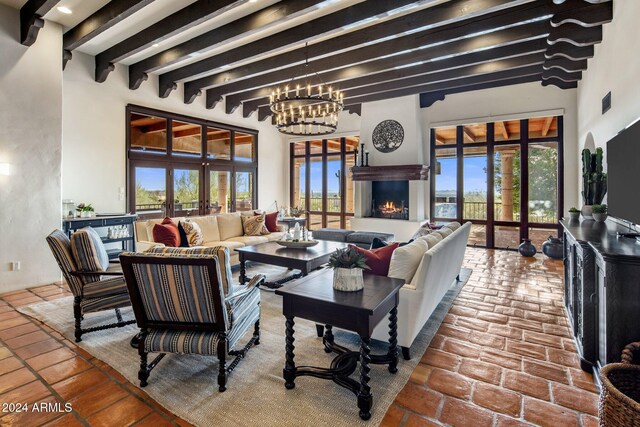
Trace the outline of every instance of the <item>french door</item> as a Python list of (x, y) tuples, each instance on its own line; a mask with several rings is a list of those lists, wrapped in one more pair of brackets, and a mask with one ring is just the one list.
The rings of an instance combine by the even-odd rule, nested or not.
[(326, 227), (346, 229), (350, 228), (350, 221), (354, 211), (354, 189), (351, 171), (351, 167), (355, 165), (355, 152), (360, 139), (356, 136), (291, 143), (290, 154), (290, 203), (292, 207), (298, 207), (306, 212), (307, 223), (310, 230)]
[(563, 215), (563, 117), (559, 116), (463, 125), (431, 129), (431, 166), (433, 171), (431, 183), (431, 219), (440, 222), (455, 221), (473, 223), (469, 244), (491, 248), (515, 249), (523, 239), (531, 239), (539, 249), (547, 236), (559, 233), (558, 221)]

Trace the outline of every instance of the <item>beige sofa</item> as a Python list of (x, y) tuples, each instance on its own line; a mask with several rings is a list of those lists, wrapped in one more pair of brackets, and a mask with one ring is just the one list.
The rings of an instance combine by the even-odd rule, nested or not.
[[(202, 230), (203, 238), (203, 246), (225, 246), (230, 248), (231, 264), (236, 264), (239, 262), (237, 253), (234, 249), (245, 246), (249, 246), (276, 240), (282, 238), (284, 231), (275, 232), (262, 236), (245, 236), (243, 230), (241, 217), (241, 213), (229, 213), (225, 214), (221, 214), (202, 216), (190, 216), (188, 219), (198, 224)], [(162, 245), (153, 241), (153, 225), (161, 223), (163, 219), (151, 219), (136, 221), (135, 226), (136, 251), (143, 251), (153, 246)], [(184, 217), (172, 218), (175, 223), (185, 220), (185, 216)]]

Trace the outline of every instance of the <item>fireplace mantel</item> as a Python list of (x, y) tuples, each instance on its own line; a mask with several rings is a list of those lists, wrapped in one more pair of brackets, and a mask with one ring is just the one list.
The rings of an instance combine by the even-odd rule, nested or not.
[(352, 171), (353, 181), (407, 181), (428, 180), (429, 170), (429, 166), (418, 164), (416, 165), (400, 165), (378, 166), (356, 166), (352, 167)]

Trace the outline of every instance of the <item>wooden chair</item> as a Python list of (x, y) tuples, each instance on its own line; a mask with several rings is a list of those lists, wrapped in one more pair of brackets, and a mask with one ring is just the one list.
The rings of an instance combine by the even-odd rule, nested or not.
[[(218, 378), (219, 392), (225, 391), (227, 376), (238, 364), (250, 347), (259, 344), (260, 292), (257, 285), (265, 280), (263, 275), (255, 276), (247, 286), (227, 287), (229, 277), (220, 273), (230, 271), (228, 264), (229, 256), (228, 248), (197, 248), (198, 253), (174, 249), (157, 248), (158, 253), (133, 254), (129, 253), (121, 254), (120, 258), (137, 322), (140, 329), (138, 349), (140, 359), (139, 378), (141, 387), (145, 387), (151, 371), (167, 353), (194, 354), (217, 356), (219, 361)], [(255, 326), (253, 335), (246, 345), (237, 351), (235, 347), (251, 326)], [(148, 353), (161, 353), (149, 364)], [(236, 356), (234, 360), (227, 366), (226, 355)], [(220, 251), (224, 254), (221, 261), (215, 253)]]
[[(63, 231), (55, 229), (46, 239), (50, 248), (74, 297), (75, 341), (80, 342), (83, 334), (116, 327), (122, 327), (134, 323), (135, 320), (124, 321), (119, 309), (131, 305), (124, 278), (122, 272), (104, 271), (98, 264), (98, 252), (105, 249), (92, 236), (92, 232), (82, 228), (71, 237), (75, 240), (73, 250), (71, 241)], [(90, 328), (82, 329), (81, 324), (85, 314), (103, 311), (114, 308), (117, 322)]]

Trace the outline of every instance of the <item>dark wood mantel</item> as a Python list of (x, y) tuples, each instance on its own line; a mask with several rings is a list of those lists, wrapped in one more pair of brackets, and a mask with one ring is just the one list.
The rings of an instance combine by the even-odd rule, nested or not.
[(378, 166), (356, 166), (352, 167), (353, 181), (383, 181), (428, 180), (430, 166), (418, 164), (416, 165), (400, 165)]

